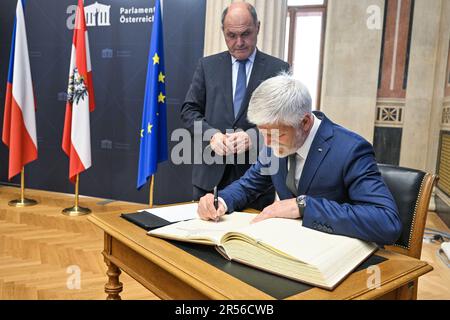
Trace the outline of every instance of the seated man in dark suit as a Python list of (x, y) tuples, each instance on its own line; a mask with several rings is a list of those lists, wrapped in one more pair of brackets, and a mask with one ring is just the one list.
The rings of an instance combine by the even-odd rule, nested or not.
[(332, 122), (322, 112), (311, 112), (311, 99), (307, 89), (297, 80), (286, 74), (264, 81), (254, 92), (248, 110), (248, 119), (258, 127), (264, 137), (266, 150), (260, 153), (258, 160), (240, 179), (219, 192), (219, 206), (217, 210), (213, 207), (213, 194), (206, 194), (199, 202), (198, 212), (201, 218), (216, 220), (223, 214), (246, 208), (247, 204), (262, 192), (274, 186), (280, 200), (266, 207), (252, 222), (275, 217), (298, 219), (303, 219), (303, 226), (329, 233), (342, 235), (382, 244), (393, 244), (401, 233), (401, 223), (395, 202), (380, 174), (371, 144), (360, 136)]

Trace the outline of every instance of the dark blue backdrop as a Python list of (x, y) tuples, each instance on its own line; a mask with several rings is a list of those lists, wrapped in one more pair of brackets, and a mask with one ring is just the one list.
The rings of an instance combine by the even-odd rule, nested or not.
[[(101, 4), (110, 6), (109, 26), (98, 25), (109, 21), (93, 19), (96, 25), (88, 27), (96, 102), (96, 110), (91, 115), (92, 168), (80, 175), (80, 194), (98, 197), (147, 203), (150, 191), (148, 186), (140, 191), (135, 190), (139, 148), (139, 132), (142, 110), (147, 62), (152, 22), (123, 23), (139, 18), (151, 20), (152, 14), (138, 8), (153, 8), (155, 0), (97, 0)], [(38, 159), (26, 167), (26, 186), (31, 188), (71, 193), (75, 190), (68, 179), (68, 160), (61, 148), (66, 93), (73, 30), (69, 29), (73, 22), (75, 0), (28, 0), (26, 10), (27, 31), (33, 80), (38, 109), (37, 113)], [(164, 5), (164, 29), (166, 72), (168, 104), (168, 137), (174, 129), (181, 127), (179, 116), (180, 107), (190, 83), (197, 62), (203, 51), (205, 8), (205, 0), (165, 0)], [(191, 169), (189, 165), (174, 166), (170, 161), (160, 165), (156, 178), (155, 203), (170, 203), (190, 200), (192, 192), (191, 181)], [(0, 6), (0, 127), (3, 122), (3, 112), (11, 36), (17, 0), (2, 0)], [(0, 182), (7, 182), (8, 149), (1, 143), (0, 150)], [(95, 0), (85, 0), (85, 7), (94, 4)], [(175, 144), (170, 142), (169, 152)], [(11, 182), (19, 183), (18, 177)]]

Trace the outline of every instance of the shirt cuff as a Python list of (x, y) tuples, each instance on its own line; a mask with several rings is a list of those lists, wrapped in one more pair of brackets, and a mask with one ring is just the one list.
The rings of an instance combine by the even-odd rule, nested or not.
[(224, 198), (218, 197), (219, 202), (224, 206), (225, 210), (226, 213), (228, 210), (228, 209), (227, 205), (223, 199)]

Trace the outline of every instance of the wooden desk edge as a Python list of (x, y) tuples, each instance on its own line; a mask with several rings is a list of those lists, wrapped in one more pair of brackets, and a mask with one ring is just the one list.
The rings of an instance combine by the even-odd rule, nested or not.
[[(184, 281), (196, 289), (207, 294), (211, 299), (225, 299), (229, 298), (219, 292), (186, 272), (182, 269), (174, 265), (169, 261), (147, 250), (139, 244), (135, 242), (123, 235), (118, 231), (106, 224), (94, 214), (87, 219), (101, 229), (107, 234), (121, 242), (130, 245), (130, 248), (159, 266), (165, 269), (174, 276)], [(401, 274), (392, 279), (390, 279), (381, 283), (382, 290), (368, 288), (348, 296), (342, 298), (346, 299), (372, 299), (381, 297), (386, 293), (401, 288), (420, 276), (434, 269), (424, 261), (420, 261), (423, 262), (415, 268), (409, 271), (405, 274)], [(330, 292), (325, 292), (318, 288), (314, 288), (287, 298), (288, 299), (329, 299)], [(123, 270), (138, 281), (143, 279), (136, 279), (140, 275), (134, 274), (123, 265), (119, 266), (120, 262), (114, 259), (111, 259), (110, 252), (103, 252), (106, 259), (114, 260), (113, 263), (117, 263), (119, 267), (123, 267)], [(379, 255), (389, 258), (394, 253), (383, 251)], [(274, 299), (272, 297), (263, 293), (261, 298), (266, 299)]]
[[(352, 299), (363, 300), (382, 298), (387, 295), (397, 290), (400, 297), (405, 297), (408, 289), (408, 285), (417, 280), (421, 276), (433, 270), (433, 267), (425, 261), (415, 259), (417, 263), (417, 265), (409, 270), (381, 282), (379, 288), (370, 288), (367, 286), (361, 286), (362, 289), (350, 295), (347, 295), (336, 291), (343, 290), (338, 287), (333, 291), (329, 291), (318, 288), (314, 288), (305, 292), (287, 298), (288, 300), (303, 299), (311, 300), (326, 299), (339, 299), (348, 300)], [(406, 259), (413, 259), (410, 257), (400, 255), (402, 254), (382, 250), (380, 250), (375, 253), (390, 260), (394, 257), (403, 257)], [(350, 275), (349, 277), (361, 276), (361, 271)], [(380, 263), (380, 267), (382, 268), (384, 263), (385, 264), (389, 263), (389, 260)], [(361, 279), (354, 279), (357, 281), (361, 281)], [(336, 296), (332, 296), (333, 292)]]
[[(87, 219), (90, 221), (101, 229), (111, 237), (127, 245), (132, 250), (138, 253), (155, 264), (162, 268), (175, 277), (188, 284), (198, 291), (201, 292), (210, 298), (221, 300), (230, 298), (188, 273), (182, 269), (176, 266), (170, 261), (168, 261), (158, 255), (147, 250), (139, 244), (133, 241), (112, 228), (94, 215), (92, 215)], [(128, 267), (110, 255), (112, 253), (105, 250), (103, 253), (104, 257), (122, 269), (135, 279), (140, 282), (141, 279), (136, 279), (139, 276), (127, 268)], [(262, 292), (261, 293), (261, 298), (268, 299), (275, 299)], [(205, 262), (199, 260), (203, 263), (207, 263)], [(155, 294), (157, 293), (152, 290)]]

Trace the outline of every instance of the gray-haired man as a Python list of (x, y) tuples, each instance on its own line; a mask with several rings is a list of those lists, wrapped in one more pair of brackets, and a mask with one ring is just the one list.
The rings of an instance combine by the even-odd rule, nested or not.
[[(261, 153), (257, 162), (248, 170), (244, 176), (223, 190), (219, 191), (220, 203), (217, 211), (212, 204), (212, 195), (208, 194), (201, 198), (198, 208), (200, 218), (217, 220), (221, 215), (242, 209), (262, 192), (273, 186), (281, 199), (268, 206), (255, 218), (254, 222), (270, 218), (280, 218), (303, 219), (303, 226), (329, 233), (344, 235), (381, 244), (393, 244), (401, 233), (401, 223), (396, 205), (379, 172), (372, 146), (360, 136), (332, 122), (322, 112), (311, 112), (311, 99), (308, 91), (302, 83), (287, 74), (283, 74), (265, 81), (254, 91), (248, 110), (248, 119), (259, 127), (268, 149)], [(278, 170), (270, 172), (270, 167), (277, 167)]]

